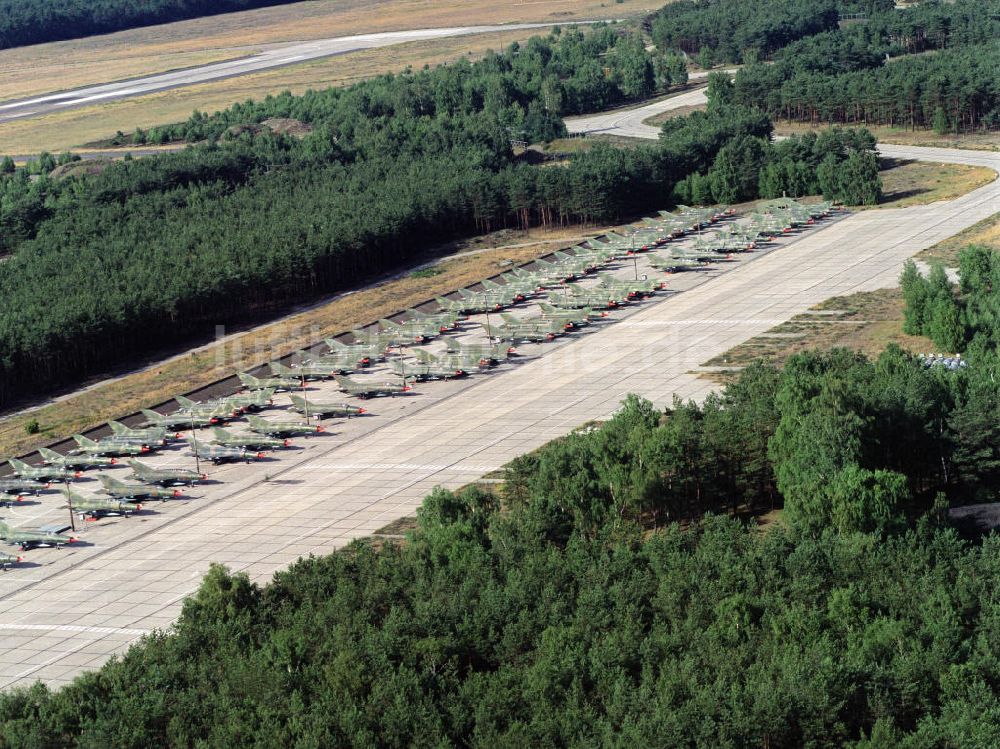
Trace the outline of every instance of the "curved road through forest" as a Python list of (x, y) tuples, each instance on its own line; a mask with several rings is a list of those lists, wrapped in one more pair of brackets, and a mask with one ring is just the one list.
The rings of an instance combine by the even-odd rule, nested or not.
[[(327, 553), (413, 512), (433, 486), (459, 487), (587, 421), (610, 416), (627, 393), (637, 393), (664, 407), (675, 397), (702, 398), (712, 385), (692, 372), (705, 361), (832, 296), (893, 286), (905, 259), (995, 213), (1000, 205), (1000, 182), (996, 181), (956, 200), (900, 209), (864, 211), (828, 222), (724, 273), (678, 274), (669, 285), (686, 291), (647, 304), (617, 323), (552, 348), (547, 354), (504, 371), (463, 383), (431, 383), (418, 388), (415, 397), (375, 401), (371, 407), (381, 416), (334, 425), (334, 435), (303, 441), (305, 447), (272, 463), (212, 471), (227, 482), (204, 488), (190, 504), (170, 503), (160, 512), (122, 522), (106, 521), (85, 530), (86, 545), (27, 553), (31, 565), (0, 575), (0, 688), (41, 679), (53, 685), (63, 684), (83, 669), (95, 668), (150, 630), (169, 627), (211, 562), (221, 562), (261, 583), (302, 555)], [(894, 156), (1000, 167), (999, 153), (883, 146), (883, 152)], [(635, 118), (613, 113), (603, 116), (617, 128), (636, 128)], [(31, 513), (30, 506), (9, 513)]]

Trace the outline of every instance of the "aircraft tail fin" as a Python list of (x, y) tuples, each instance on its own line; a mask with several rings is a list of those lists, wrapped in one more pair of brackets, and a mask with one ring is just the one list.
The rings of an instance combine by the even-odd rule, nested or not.
[(60, 454), (49, 448), (44, 447), (40, 447), (38, 451), (40, 455), (47, 459), (58, 459), (62, 457)]
[(30, 469), (30, 466), (26, 463), (15, 458), (9, 458), (8, 462), (15, 470), (19, 470)]
[(259, 386), (260, 381), (258, 378), (243, 372), (239, 372), (238, 376), (240, 380), (243, 385), (249, 388), (254, 388)]
[(213, 427), (212, 432), (215, 438), (221, 440), (229, 439), (232, 435), (226, 430), (219, 427)]
[(418, 348), (414, 348), (410, 350), (418, 360), (422, 362), (429, 362), (434, 361), (438, 358), (434, 354), (424, 349)]
[(82, 435), (77, 434), (72, 436), (79, 446), (92, 446), (98, 444), (94, 441)]
[(140, 411), (150, 422), (154, 422), (159, 420), (163, 418), (163, 415), (153, 410), (144, 409)]
[(117, 435), (126, 433), (131, 430), (120, 422), (116, 421), (110, 421), (106, 423), (111, 429), (113, 433)]
[(198, 403), (182, 395), (179, 395), (174, 398), (182, 407), (188, 408), (197, 407)]
[(105, 474), (98, 474), (97, 478), (106, 489), (114, 486), (119, 483), (117, 480), (112, 477)]
[(518, 324), (522, 321), (514, 315), (509, 313), (501, 313), (500, 316), (504, 321), (510, 324)]

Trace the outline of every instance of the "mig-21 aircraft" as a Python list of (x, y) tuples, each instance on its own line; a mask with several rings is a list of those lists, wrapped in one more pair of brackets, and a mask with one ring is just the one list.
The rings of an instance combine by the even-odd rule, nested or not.
[(353, 365), (336, 363), (304, 363), (294, 367), (289, 367), (277, 362), (272, 362), (268, 365), (274, 375), (287, 379), (298, 378), (300, 382), (304, 380), (324, 380), (346, 371), (353, 371)]
[(366, 413), (364, 408), (354, 406), (344, 403), (334, 403), (316, 402), (299, 397), (291, 396), (292, 409), (309, 417), (315, 416), (319, 418), (348, 418)]
[(24, 495), (36, 495), (50, 486), (49, 483), (38, 481), (34, 479), (10, 477), (0, 478), (0, 496), (10, 497), (10, 501), (19, 501)]
[(403, 377), (404, 381), (408, 378), (412, 378), (417, 381), (424, 381), (432, 379), (449, 379), (467, 376), (468, 372), (464, 368), (435, 360), (412, 362), (397, 359), (392, 361), (390, 366), (394, 374)]
[(162, 501), (168, 499), (182, 496), (182, 492), (178, 489), (172, 489), (141, 483), (128, 483), (104, 474), (100, 474), (96, 477), (101, 483), (106, 493), (113, 497), (127, 500), (158, 499)]
[(156, 468), (135, 460), (126, 461), (132, 470), (133, 477), (144, 484), (154, 484), (164, 486), (180, 486), (196, 484), (207, 480), (207, 475), (189, 469), (177, 468)]
[(68, 470), (77, 471), (95, 468), (107, 468), (117, 464), (117, 458), (86, 455), (79, 456), (63, 455), (48, 448), (39, 448), (39, 453), (47, 465), (58, 467)]
[(514, 353), (513, 347), (505, 346), (501, 344), (464, 344), (456, 339), (448, 337), (443, 337), (446, 353), (460, 355), (467, 360), (477, 360), (481, 364), (494, 365), (506, 360), (510, 354)]
[(122, 457), (127, 456), (135, 456), (147, 453), (151, 450), (149, 446), (129, 441), (123, 441), (116, 438), (103, 438), (97, 441), (88, 438), (82, 435), (73, 435), (73, 439), (77, 442), (78, 447), (70, 452), (74, 455), (84, 454), (89, 455)]
[(265, 458), (264, 453), (252, 453), (240, 448), (229, 447), (220, 445), (199, 443), (192, 450), (190, 454), (195, 455), (203, 460), (208, 460), (217, 465), (223, 463), (244, 461), (248, 463), (255, 459)]
[[(115, 437), (124, 438), (138, 441), (143, 444), (154, 445), (165, 445), (168, 438), (167, 430), (161, 427), (131, 428), (117, 421), (111, 421), (107, 423), (111, 429)], [(176, 434), (170, 435), (170, 437), (176, 438)]]
[(213, 424), (242, 415), (242, 409), (232, 406), (220, 401), (198, 402), (182, 396), (175, 396), (175, 400), (181, 405), (180, 409), (170, 417), (183, 424), (186, 418), (188, 425), (197, 420), (209, 419)]
[(504, 323), (498, 326), (482, 324), (490, 340), (496, 339), (502, 341), (511, 341), (515, 343), (526, 343), (550, 341), (563, 333), (564, 329), (563, 324), (553, 321), (537, 320), (533, 321), (519, 321), (515, 323)]
[[(375, 384), (362, 383), (343, 376), (336, 376), (336, 382), (341, 390), (352, 396), (364, 399), (376, 397), (389, 397), (411, 391), (411, 387), (405, 384), (399, 385), (389, 383)], [(310, 413), (320, 413), (314, 409), (314, 404), (309, 402)]]
[(309, 434), (320, 433), (324, 431), (324, 427), (307, 423), (286, 421), (282, 422), (269, 421), (260, 417), (249, 415), (247, 419), (250, 429), (256, 433), (282, 439)]
[(277, 376), (265, 378), (258, 378), (248, 374), (240, 372), (238, 376), (244, 388), (251, 390), (273, 389), (275, 391), (287, 391), (299, 389), (301, 386), (301, 379), (294, 377), (289, 377)]
[(208, 426), (219, 422), (220, 418), (216, 416), (197, 416), (181, 411), (167, 416), (151, 410), (141, 410), (146, 419), (143, 426), (157, 426), (173, 430), (184, 428), (196, 428)]
[(333, 353), (353, 361), (360, 367), (368, 367), (373, 363), (385, 360), (385, 347), (381, 346), (361, 343), (355, 344), (346, 344), (336, 339), (331, 338), (324, 341)]
[(219, 445), (258, 451), (276, 450), (282, 448), (290, 446), (289, 439), (278, 439), (259, 434), (239, 434), (214, 426), (212, 430), (213, 435), (212, 442)]
[(12, 528), (6, 523), (0, 521), (0, 538), (8, 543), (19, 545), (22, 551), (43, 547), (50, 547), (59, 548), (67, 544), (71, 544), (77, 541), (75, 537), (62, 534), (25, 530), (17, 530)]
[(69, 481), (82, 477), (82, 471), (72, 471), (56, 466), (45, 465), (41, 466), (33, 466), (12, 457), (8, 462), (16, 476), (23, 479), (30, 479), (47, 482), (56, 481)]
[(61, 492), (67, 500), (66, 507), (87, 520), (95, 521), (103, 517), (113, 516), (128, 517), (137, 511), (141, 509), (141, 505), (124, 502), (120, 500), (86, 496), (72, 490), (65, 489)]

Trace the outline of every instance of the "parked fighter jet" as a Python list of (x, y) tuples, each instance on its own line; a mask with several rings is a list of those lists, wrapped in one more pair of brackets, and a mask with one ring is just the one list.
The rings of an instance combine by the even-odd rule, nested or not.
[(189, 425), (194, 420), (215, 419), (210, 423), (215, 423), (238, 416), (242, 413), (242, 409), (233, 406), (221, 401), (198, 402), (182, 396), (175, 396), (175, 400), (182, 406), (172, 417), (183, 424), (185, 419)]
[(42, 447), (38, 450), (46, 464), (52, 466), (74, 471), (87, 470), (93, 468), (105, 468), (117, 464), (117, 459), (112, 457), (105, 457), (89, 455), (80, 456), (62, 455), (51, 449)]
[(329, 379), (336, 374), (353, 371), (354, 367), (348, 364), (324, 364), (304, 363), (292, 368), (274, 361), (268, 365), (274, 375), (288, 379), (299, 378), (299, 383), (303, 380), (322, 380)]
[(449, 379), (467, 376), (469, 371), (460, 366), (455, 366), (435, 360), (412, 362), (408, 362), (401, 359), (394, 359), (390, 365), (393, 373), (404, 378), (404, 382), (408, 378), (412, 378), (417, 381), (424, 381), (432, 379)]
[(435, 300), (442, 312), (453, 313), (462, 316), (466, 316), (474, 314), (496, 311), (499, 307), (495, 302), (491, 303), (485, 297), (479, 298), (464, 298), (453, 300), (442, 297), (436, 297)]
[(258, 378), (242, 372), (237, 374), (244, 388), (251, 390), (272, 389), (276, 391), (286, 391), (299, 389), (301, 386), (301, 380), (294, 377), (280, 377)]
[(8, 477), (0, 478), (0, 494), (11, 497), (13, 501), (18, 501), (25, 495), (35, 495), (50, 487), (49, 483), (26, 478)]
[(204, 427), (220, 422), (219, 416), (196, 416), (184, 411), (179, 411), (170, 415), (164, 415), (152, 410), (143, 410), (142, 412), (146, 418), (143, 426), (159, 426), (167, 429), (192, 428)]
[(128, 464), (132, 471), (133, 476), (140, 482), (148, 484), (155, 484), (163, 486), (175, 486), (192, 485), (207, 480), (207, 475), (189, 469), (175, 468), (156, 468), (135, 460), (129, 460)]
[(361, 345), (373, 346), (385, 351), (390, 348), (409, 345), (414, 342), (411, 336), (384, 330), (361, 330), (357, 329), (350, 332)]
[(149, 446), (112, 438), (103, 438), (97, 442), (82, 435), (73, 435), (73, 439), (77, 442), (78, 447), (70, 452), (74, 455), (81, 454), (103, 456), (135, 456), (150, 452)]
[(458, 315), (453, 313), (428, 313), (410, 307), (405, 313), (406, 317), (403, 324), (416, 321), (431, 326), (436, 326), (438, 333), (443, 333), (458, 327)]
[[(142, 444), (155, 445), (163, 445), (166, 443), (168, 436), (166, 429), (162, 427), (151, 427), (138, 429), (129, 427), (117, 421), (111, 421), (107, 423), (111, 429), (115, 437), (124, 438), (137, 441)], [(168, 435), (175, 438), (177, 435)]]
[(572, 323), (576, 327), (588, 324), (591, 319), (598, 318), (607, 317), (609, 312), (595, 312), (592, 308), (569, 309), (562, 309), (543, 302), (538, 305), (541, 311), (540, 317), (543, 319), (549, 319)]
[(95, 521), (103, 517), (114, 516), (129, 517), (136, 511), (141, 510), (141, 505), (127, 503), (119, 500), (87, 496), (69, 489), (65, 489), (61, 492), (67, 500), (66, 507), (88, 520)]
[[(491, 362), (483, 359), (478, 353), (469, 354), (457, 353), (451, 353), (435, 354), (423, 349), (414, 349), (413, 353), (419, 364), (424, 365), (434, 365), (454, 372), (460, 370), (466, 373), (489, 366)], [(410, 374), (407, 370), (406, 377)]]
[(256, 412), (266, 408), (272, 405), (275, 392), (275, 388), (266, 388), (259, 390), (253, 390), (235, 394), (219, 400), (221, 403), (242, 413)]
[(241, 448), (249, 450), (262, 451), (273, 450), (287, 447), (291, 444), (288, 439), (278, 439), (258, 434), (239, 434), (217, 427), (213, 427), (213, 443), (224, 446)]
[(407, 343), (424, 343), (440, 333), (440, 327), (435, 321), (427, 322), (420, 320), (410, 320), (404, 323), (396, 323), (387, 319), (380, 319), (379, 323), (383, 330), (396, 335)]
[(5, 572), (10, 568), (24, 560), (23, 557), (5, 553), (0, 553), (0, 567)]
[(357, 344), (346, 344), (336, 339), (331, 338), (324, 341), (333, 353), (353, 361), (360, 367), (366, 367), (375, 362), (385, 360), (385, 347), (381, 346), (361, 343)]
[(264, 457), (264, 453), (252, 453), (240, 448), (236, 448), (218, 445), (200, 443), (193, 448), (191, 454), (196, 455), (203, 460), (208, 460), (217, 465), (222, 463), (244, 461), (248, 463), (255, 459), (260, 459)]
[(316, 402), (299, 397), (291, 397), (292, 409), (309, 417), (326, 418), (348, 418), (366, 413), (366, 409), (343, 403), (332, 403)]
[(40, 531), (18, 530), (14, 529), (4, 522), (0, 522), (0, 538), (8, 543), (18, 545), (22, 551), (42, 547), (51, 547), (58, 548), (76, 541), (75, 537), (62, 534), (41, 532)]
[(97, 477), (103, 486), (106, 493), (114, 497), (127, 500), (156, 499), (164, 500), (181, 496), (182, 492), (178, 489), (170, 489), (143, 483), (127, 483), (104, 474), (99, 474)]
[(504, 323), (498, 326), (482, 324), (489, 338), (501, 341), (511, 341), (515, 343), (550, 341), (565, 331), (563, 327), (559, 322), (538, 320), (534, 322)]
[[(467, 360), (475, 358), (482, 364), (496, 364), (507, 359), (510, 354), (514, 352), (514, 348), (500, 344), (464, 344), (456, 339), (448, 337), (443, 337), (445, 344), (445, 351), (450, 354), (462, 355)], [(415, 348), (414, 352), (419, 351)]]
[[(410, 386), (387, 383), (379, 384), (371, 384), (358, 382), (343, 376), (336, 376), (336, 381), (340, 389), (349, 395), (365, 399), (375, 397), (392, 396), (413, 390)], [(314, 404), (309, 402), (310, 413), (319, 413), (314, 408)]]
[(57, 466), (33, 466), (12, 457), (8, 462), (16, 476), (23, 479), (31, 479), (48, 482), (53, 481), (69, 481), (82, 477), (82, 471), (70, 471)]
[(279, 422), (269, 421), (262, 418), (250, 415), (247, 419), (250, 429), (256, 433), (284, 439), (296, 436), (323, 432), (325, 427), (299, 422)]
[(658, 270), (669, 273), (700, 268), (704, 266), (704, 262), (697, 259), (691, 258), (671, 256), (651, 256), (649, 260), (650, 266)]

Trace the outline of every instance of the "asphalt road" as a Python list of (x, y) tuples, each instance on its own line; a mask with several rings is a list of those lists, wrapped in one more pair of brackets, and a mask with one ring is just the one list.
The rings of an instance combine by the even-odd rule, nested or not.
[(361, 50), (424, 40), (493, 32), (552, 27), (560, 23), (454, 27), (378, 33), (332, 38), (279, 46), (245, 58), (215, 63), (134, 79), (114, 82), (12, 101), (0, 102), (0, 123), (48, 114), (55, 112), (228, 78)]
[(565, 123), (570, 134), (602, 134), (638, 138), (655, 139), (659, 137), (660, 127), (644, 124), (644, 120), (667, 111), (684, 107), (707, 104), (705, 88), (699, 88), (637, 107), (615, 110), (603, 113), (566, 118)]
[[(905, 258), (995, 213), (1000, 202), (1000, 183), (995, 182), (954, 201), (902, 209), (865, 211), (823, 224), (782, 241), (769, 252), (740, 257), (736, 263), (705, 273), (682, 273), (666, 277), (673, 293), (617, 314), (618, 320), (558, 343), (522, 348), (522, 362), (469, 380), (419, 384), (411, 395), (368, 402), (374, 416), (332, 424), (328, 435), (296, 440), (297, 447), (259, 464), (210, 469), (216, 483), (191, 492), (191, 498), (154, 506), (140, 517), (89, 524), (80, 535), (84, 542), (65, 549), (27, 551), (28, 564), (0, 576), (0, 688), (40, 679), (58, 686), (84, 669), (96, 667), (150, 630), (168, 628), (212, 561), (221, 562), (261, 583), (302, 555), (327, 553), (413, 512), (433, 486), (459, 487), (589, 420), (608, 417), (628, 393), (639, 393), (663, 407), (675, 397), (702, 399), (712, 384), (696, 375), (700, 364), (827, 298), (895, 285)], [(887, 155), (985, 165), (1000, 170), (1000, 154), (884, 146)], [(50, 494), (39, 503), (4, 511), (9, 520), (24, 527), (51, 521), (59, 502)], [(165, 464), (192, 465), (177, 449), (157, 459)], [(314, 400), (342, 400), (323, 384), (310, 392)], [(621, 276), (648, 272), (627, 262), (614, 271)]]

